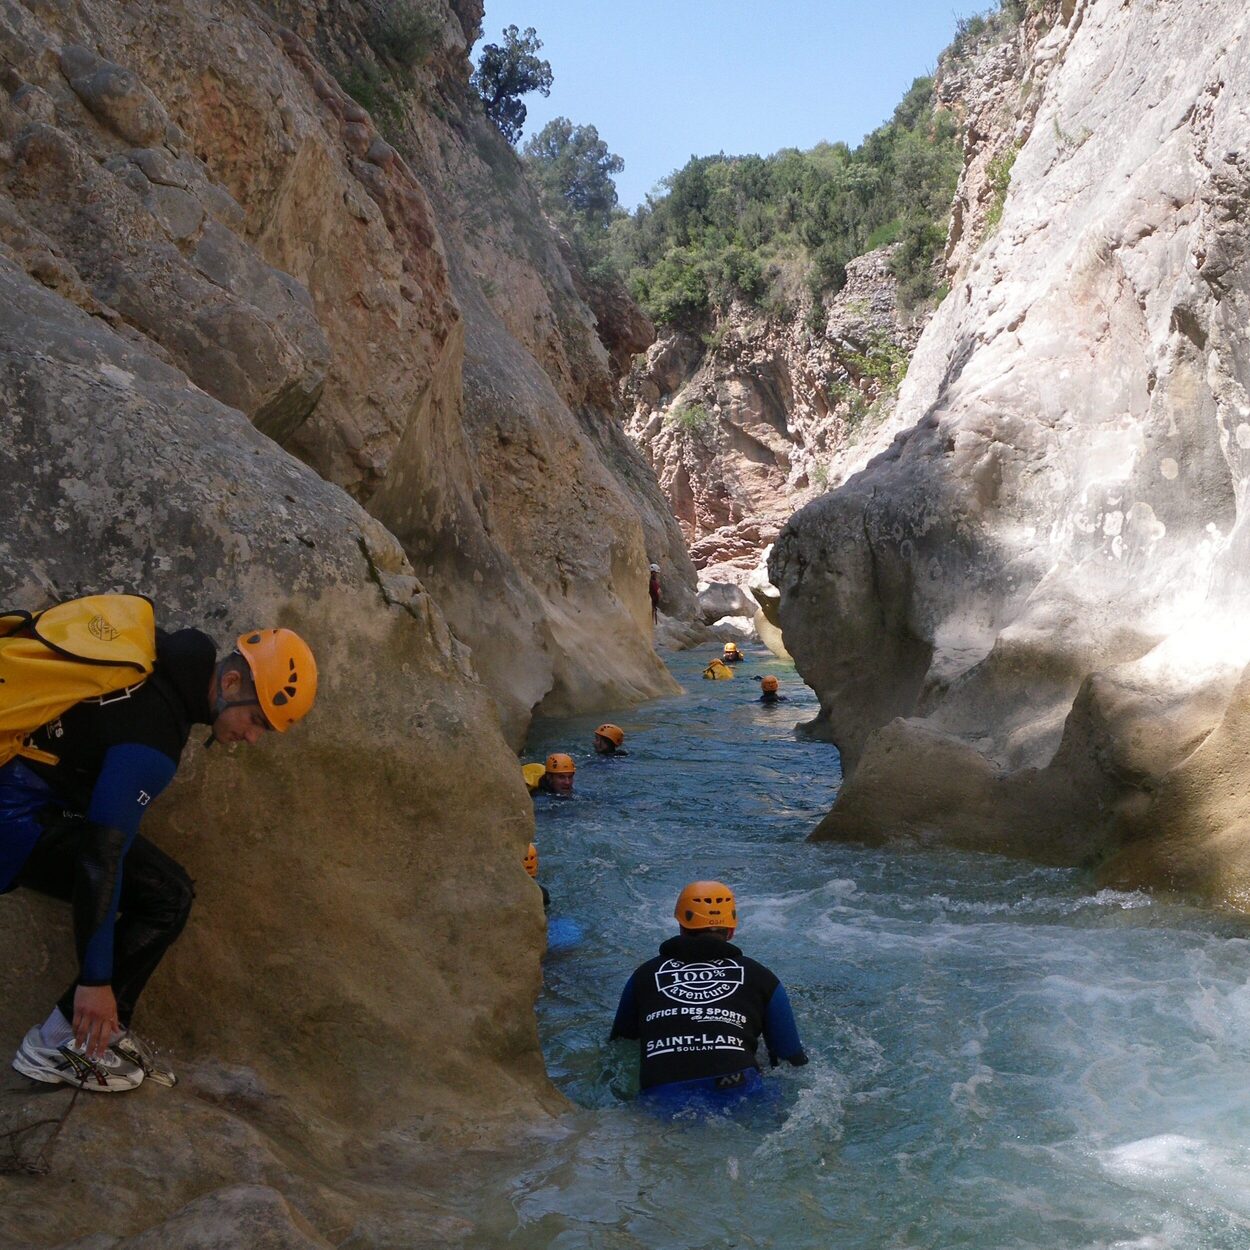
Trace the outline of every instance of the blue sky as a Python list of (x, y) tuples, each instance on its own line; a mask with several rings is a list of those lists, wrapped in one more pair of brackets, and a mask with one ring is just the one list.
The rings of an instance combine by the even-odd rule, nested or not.
[(487, 0), (483, 42), (497, 42), (505, 25), (535, 26), (555, 75), (551, 96), (527, 95), (526, 138), (554, 116), (565, 115), (577, 124), (593, 123), (612, 151), (625, 159), (625, 170), (616, 179), (622, 205), (633, 208), (662, 179), (694, 155), (768, 153), (783, 147), (809, 148), (822, 140), (844, 140), (853, 146), (888, 117), (914, 78), (933, 70), (938, 54), (953, 38), (957, 19), (990, 8), (993, 0), (747, 0), (615, 0)]

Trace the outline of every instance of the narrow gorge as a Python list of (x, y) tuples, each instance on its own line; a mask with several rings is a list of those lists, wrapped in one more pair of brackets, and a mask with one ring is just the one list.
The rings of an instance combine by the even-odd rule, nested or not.
[[(1151, 960), (1185, 1009), (1191, 965), (1213, 986), (1184, 1032), (1214, 1088), (1236, 1078), (1237, 951), (1250, 901), (1250, 794), (1239, 736), (1250, 716), (1246, 496), (1250, 470), (1250, 13), (1233, 0), (1008, 0), (974, 20), (864, 144), (693, 159), (634, 213), (615, 213), (597, 266), (470, 83), (484, 0), (423, 0), (402, 39), (386, 0), (0, 0), (0, 609), (117, 590), (150, 595), (162, 626), (205, 628), (222, 644), (262, 623), (292, 627), (313, 643), (322, 681), (315, 714), (275, 748), (206, 750), (197, 736), (143, 827), (196, 881), (194, 918), (144, 998), (144, 1026), (178, 1057), (177, 1088), (76, 1102), (46, 1176), (0, 1167), (0, 1250), (291, 1249), (742, 1245), (741, 1211), (759, 1212), (761, 1245), (979, 1246), (1192, 1244), (1080, 1211), (1034, 1230), (1033, 1174), (1009, 1175), (1015, 1126), (1043, 1124), (1033, 1089), (995, 1101), (1013, 1056), (998, 1054), (1023, 966), (1059, 998), (1078, 1050), (1079, 967), (1118, 1004), (1132, 998)], [(814, 969), (793, 997), (820, 1033), (775, 1122), (659, 1129), (628, 1108), (600, 1026), (636, 938), (670, 929), (669, 877), (696, 861), (751, 876), (745, 935)], [(517, 755), (564, 749), (609, 714), (626, 724), (636, 778), (604, 773), (544, 828), (555, 902), (591, 930), (585, 948), (544, 965), (544, 907), (520, 860), (537, 827)], [(19, 889), (0, 900), (0, 1026), (14, 1044), (74, 973), (65, 909)], [(925, 1186), (967, 1160), (911, 1147), (930, 1127), (962, 1146), (994, 1123), (992, 1166), (1019, 1223), (967, 1230)], [(730, 636), (761, 642), (752, 658), (792, 689), (781, 719), (698, 677), (704, 651)], [(1127, 1187), (1139, 1176), (1083, 1119), (1033, 1146), (1049, 1167), (1059, 1141)], [(34, 1124), (70, 1102), (9, 1073), (0, 1087), (0, 1135)], [(1099, 1083), (1040, 1027), (1021, 1045), (1062, 1089)], [(1209, 1250), (1238, 1244), (1245, 1220), (1201, 1224)], [(1098, 1019), (1111, 1064), (1131, 1069), (1119, 1021)], [(991, 992), (985, 949), (1013, 965)], [(1153, 1132), (1117, 1107), (1123, 1139)], [(1153, 1055), (1175, 1044), (1165, 1022), (1149, 1034)], [(1240, 1175), (1232, 1140), (1216, 1172)], [(919, 1008), (891, 1015), (901, 985)], [(649, 568), (663, 589), (653, 627)]]

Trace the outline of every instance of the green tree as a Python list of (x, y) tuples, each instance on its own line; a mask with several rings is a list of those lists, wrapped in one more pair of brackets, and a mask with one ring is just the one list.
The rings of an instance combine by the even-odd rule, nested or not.
[(514, 143), (520, 137), (528, 110), (520, 97), (535, 91), (549, 97), (553, 76), (550, 64), (537, 55), (543, 46), (532, 26), (521, 33), (515, 24), (503, 29), (503, 45), (489, 44), (484, 47), (471, 81), (481, 98), (486, 112), (507, 140)]
[(567, 118), (559, 117), (552, 120), (526, 142), (522, 153), (527, 167), (549, 204), (563, 209), (578, 221), (606, 230), (618, 201), (613, 175), (623, 171), (624, 160), (611, 153), (593, 125), (576, 126)]

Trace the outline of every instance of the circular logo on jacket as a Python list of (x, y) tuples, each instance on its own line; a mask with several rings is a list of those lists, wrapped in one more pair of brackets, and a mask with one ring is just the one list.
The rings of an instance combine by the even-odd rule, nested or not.
[(88, 623), (88, 631), (98, 639), (108, 642), (113, 640), (119, 636), (120, 631), (114, 627), (101, 615), (95, 615)]
[(678, 1003), (700, 1005), (715, 1002), (732, 994), (745, 983), (745, 971), (743, 966), (729, 959), (704, 962), (685, 962), (667, 959), (657, 970), (655, 976), (657, 990)]

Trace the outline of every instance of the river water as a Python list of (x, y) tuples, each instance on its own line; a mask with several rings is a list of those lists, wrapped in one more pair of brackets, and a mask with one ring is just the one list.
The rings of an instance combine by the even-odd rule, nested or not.
[[(550, 1076), (577, 1107), (548, 1138), (534, 1144), (475, 1215), (484, 1246), (682, 1250), (757, 1247), (898, 1250), (1124, 1247), (1213, 1250), (1250, 1246), (1250, 946), (1245, 925), (1141, 894), (1095, 890), (1085, 875), (982, 856), (912, 848), (875, 849), (808, 843), (805, 835), (834, 800), (840, 775), (834, 748), (795, 737), (794, 725), (815, 715), (816, 702), (788, 666), (755, 649), (733, 682), (700, 681), (708, 654), (675, 655), (670, 666), (687, 693), (614, 716), (627, 733), (628, 760), (595, 759), (587, 749), (596, 718), (539, 723), (525, 758), (570, 749), (579, 763), (574, 799), (538, 799), (538, 846), (558, 931), (580, 927), (583, 941), (548, 954), (539, 1020)], [(672, 903), (685, 881), (708, 876), (726, 879), (738, 892), (741, 948), (773, 969), (787, 986), (812, 1064), (769, 1076), (776, 1098), (731, 1117), (665, 1123), (635, 1107), (636, 1048), (605, 1042), (622, 982), (674, 930)], [(776, 672), (790, 701), (764, 707), (751, 675)]]

